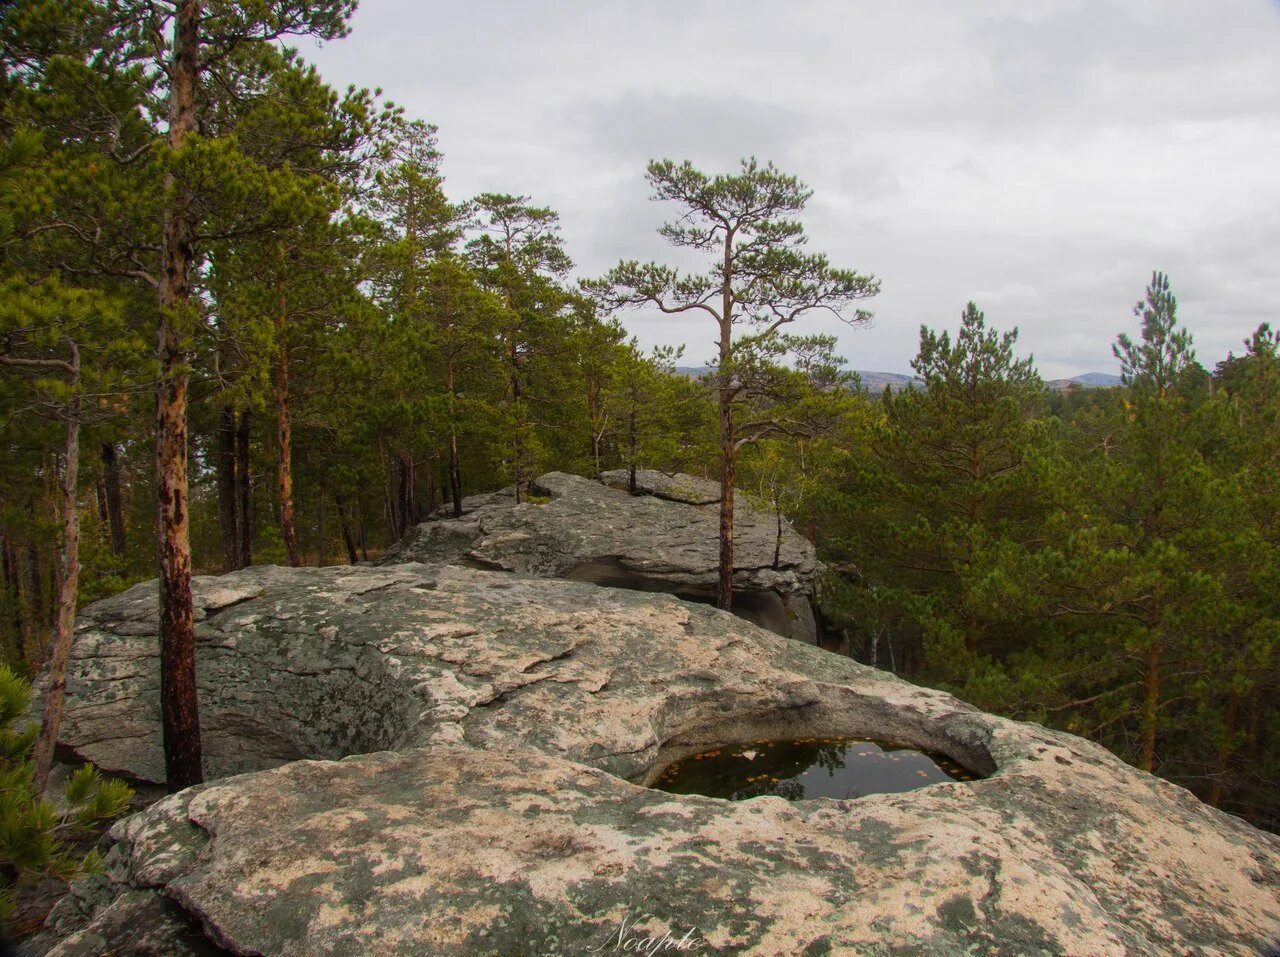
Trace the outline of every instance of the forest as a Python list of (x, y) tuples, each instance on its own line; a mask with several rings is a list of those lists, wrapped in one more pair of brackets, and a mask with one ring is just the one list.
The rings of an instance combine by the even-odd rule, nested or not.
[[(349, 0), (238, 3), (128, 0), (9, 0), (0, 21), (0, 584), (1, 721), (7, 729), (22, 712), (26, 682), (47, 668), (57, 689), (78, 607), (159, 576), (167, 762), (172, 788), (201, 780), (190, 578), (262, 563), (324, 565), (372, 560), (435, 509), (461, 510), (464, 496), (513, 485), (520, 497), (537, 474), (635, 468), (694, 473), (722, 481), (721, 607), (732, 604), (732, 490), (790, 521), (828, 564), (820, 609), (831, 647), (994, 712), (1074, 732), (1260, 826), (1280, 831), (1280, 336), (1259, 315), (1254, 335), (1227, 357), (1198, 357), (1167, 275), (1134, 276), (1134, 312), (1113, 317), (1122, 387), (1050, 391), (1012, 329), (994, 329), (974, 302), (921, 327), (913, 389), (866, 391), (831, 337), (807, 331), (806, 318), (833, 311), (854, 326), (868, 322), (879, 281), (808, 250), (801, 216), (812, 192), (797, 178), (755, 158), (719, 174), (663, 158), (648, 165), (647, 184), (671, 215), (663, 237), (706, 260), (703, 274), (626, 260), (598, 279), (577, 276), (554, 211), (521, 194), (452, 195), (442, 176), (439, 132), (375, 90), (335, 90), (284, 41), (343, 36), (355, 5)], [(644, 352), (625, 329), (629, 309), (691, 314), (719, 344), (718, 360), (701, 376), (678, 371), (679, 345)], [(49, 772), (59, 715), (46, 710), (40, 735), (5, 731), (2, 759), (33, 814)], [(87, 778), (76, 785), (97, 816), (118, 808), (120, 795)], [(52, 845), (4, 851), (7, 860), (51, 861)]]

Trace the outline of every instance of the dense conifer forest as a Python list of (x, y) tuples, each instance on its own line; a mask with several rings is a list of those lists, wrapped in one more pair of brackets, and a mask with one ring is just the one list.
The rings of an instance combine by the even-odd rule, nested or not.
[[(994, 329), (974, 302), (926, 323), (912, 367), (920, 385), (881, 394), (864, 389), (830, 336), (811, 334), (805, 320), (821, 309), (863, 324), (880, 284), (804, 244), (805, 184), (762, 160), (719, 172), (659, 158), (646, 171), (651, 194), (671, 210), (664, 237), (706, 258), (705, 273), (624, 261), (602, 278), (581, 278), (566, 253), (556, 212), (521, 194), (453, 195), (441, 174), (443, 134), (375, 91), (334, 89), (288, 46), (297, 37), (337, 38), (347, 30), (351, 0), (238, 3), (128, 0), (10, 0), (0, 21), (0, 642), (9, 669), (0, 682), (5, 727), (23, 710), (22, 678), (65, 665), (76, 608), (159, 574), (162, 592), (166, 746), (171, 787), (201, 780), (190, 578), (262, 563), (326, 565), (374, 559), (435, 509), (460, 510), (464, 496), (512, 485), (523, 498), (537, 474), (639, 468), (705, 475), (789, 520), (829, 565), (820, 606), (829, 647), (997, 712), (1075, 732), (1261, 826), (1280, 830), (1280, 336), (1258, 315), (1256, 333), (1229, 356), (1199, 356), (1179, 314), (1173, 277), (1134, 275), (1134, 312), (1114, 316), (1120, 388), (1049, 390), (1011, 328)], [(719, 338), (717, 362), (700, 377), (676, 372), (679, 347), (643, 352), (623, 325), (631, 307), (692, 314)], [(46, 706), (42, 735), (8, 736), (2, 755), (19, 780), (44, 785), (59, 715)], [(93, 817), (118, 811), (121, 795), (88, 778), (76, 784)], [(731, 604), (732, 508), (722, 520), (722, 607)], [(18, 849), (7, 859), (50, 867), (51, 850)]]

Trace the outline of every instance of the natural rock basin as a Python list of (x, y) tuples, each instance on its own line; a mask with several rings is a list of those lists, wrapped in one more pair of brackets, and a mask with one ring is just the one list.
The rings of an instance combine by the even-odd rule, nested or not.
[(902, 747), (849, 738), (806, 739), (756, 742), (748, 745), (727, 747), (691, 755), (667, 767), (658, 777), (653, 787), (674, 794), (693, 794), (735, 800), (774, 795), (791, 801), (821, 798), (848, 800), (875, 794), (902, 793), (937, 783), (970, 780), (974, 777), (966, 768), (945, 756)]
[[(56, 957), (258, 955), (284, 957), (540, 957), (613, 952), (621, 924), (677, 939), (691, 930), (716, 956), (1036, 957), (1254, 957), (1280, 926), (1280, 839), (1201, 803), (1183, 789), (1134, 769), (1087, 740), (980, 712), (961, 701), (670, 595), (451, 566), (412, 563), (379, 567), (255, 568), (195, 581), (197, 668), (208, 780), (113, 826), (103, 874), (78, 882), (28, 952)], [(156, 587), (150, 582), (88, 607), (81, 616), (68, 674), (63, 750), (140, 781), (162, 776)], [(950, 757), (985, 777), (852, 800), (720, 800), (652, 788), (662, 771), (691, 753), (802, 739), (882, 739)]]

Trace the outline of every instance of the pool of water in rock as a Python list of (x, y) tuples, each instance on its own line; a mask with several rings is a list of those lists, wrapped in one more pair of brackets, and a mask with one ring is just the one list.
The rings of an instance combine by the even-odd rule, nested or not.
[(652, 786), (675, 794), (696, 794), (736, 801), (761, 796), (778, 796), (790, 800), (821, 798), (852, 799), (874, 794), (905, 792), (939, 782), (972, 780), (975, 775), (945, 756), (862, 740), (839, 738), (810, 738), (729, 746), (689, 756), (667, 767)]

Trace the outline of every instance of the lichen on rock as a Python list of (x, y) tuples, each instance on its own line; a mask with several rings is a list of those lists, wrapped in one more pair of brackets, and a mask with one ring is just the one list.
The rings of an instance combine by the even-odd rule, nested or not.
[[(154, 953), (538, 955), (606, 952), (620, 932), (694, 934), (715, 954), (1253, 954), (1280, 923), (1280, 840), (1199, 802), (1185, 790), (1134, 769), (1085, 740), (985, 714), (953, 698), (673, 597), (461, 567), (408, 564), (374, 568), (255, 568), (197, 581), (199, 679), (210, 783), (167, 798), (115, 827), (106, 875), (81, 883), (57, 909), (36, 948), (57, 955)], [(804, 735), (866, 737), (942, 752), (986, 778), (849, 801), (718, 800), (646, 788), (673, 759), (718, 745)], [(73, 653), (64, 746), (108, 768), (155, 780), (160, 768), (154, 589), (141, 586), (86, 610)]]
[[(691, 476), (641, 470), (637, 474), (637, 495), (628, 493), (629, 474), (621, 471), (603, 473), (598, 481), (555, 471), (533, 480), (530, 490), (539, 501), (516, 504), (513, 490), (465, 499), (463, 516), (455, 518), (450, 508), (439, 508), (428, 521), (418, 525), (382, 563), (442, 562), (654, 592), (665, 592), (696, 601), (713, 602), (718, 582), (718, 483)], [(739, 496), (735, 511), (734, 603), (737, 614), (780, 634), (813, 643), (818, 635), (812, 600), (822, 567), (811, 544), (795, 532), (787, 520), (752, 507), (746, 496)]]

